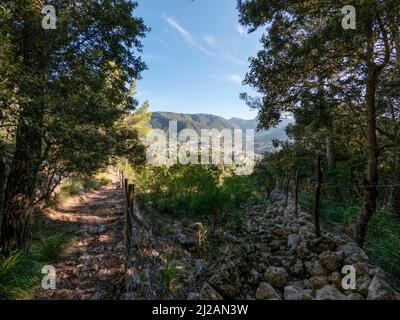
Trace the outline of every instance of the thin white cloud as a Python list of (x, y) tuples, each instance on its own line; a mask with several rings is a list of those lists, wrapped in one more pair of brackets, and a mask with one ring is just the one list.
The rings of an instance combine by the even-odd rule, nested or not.
[(229, 62), (243, 66), (247, 66), (248, 64), (249, 63), (245, 60), (241, 60), (243, 59), (238, 58), (231, 53), (229, 51), (224, 54), (223, 54), (222, 58)]
[(209, 56), (213, 56), (214, 55), (198, 43), (194, 36), (181, 26), (173, 17), (169, 17), (164, 15), (163, 17), (168, 24), (179, 33), (182, 38), (186, 43), (188, 45), (192, 48), (201, 52)]
[(165, 48), (169, 49), (170, 47), (170, 45), (165, 41), (157, 37), (153, 38), (159, 43), (165, 47)]
[(248, 36), (247, 30), (242, 26), (239, 24), (237, 24), (236, 27), (237, 32), (241, 35), (244, 36)]
[(210, 35), (205, 35), (203, 38), (203, 39), (208, 45), (213, 46), (216, 42), (216, 41), (215, 37), (214, 37)]
[(217, 74), (219, 75), (210, 75), (206, 77), (216, 79), (218, 80), (229, 83), (238, 85), (242, 84), (243, 79), (242, 78), (241, 76), (236, 74), (227, 75), (223, 75)]
[(145, 62), (148, 61), (150, 61), (160, 63), (170, 63), (171, 61), (171, 59), (167, 57), (162, 55), (152, 54), (142, 54), (142, 57)]
[(232, 74), (234, 75), (230, 75), (228, 78), (228, 80), (232, 82), (232, 83), (241, 84), (242, 82), (242, 77), (238, 75)]

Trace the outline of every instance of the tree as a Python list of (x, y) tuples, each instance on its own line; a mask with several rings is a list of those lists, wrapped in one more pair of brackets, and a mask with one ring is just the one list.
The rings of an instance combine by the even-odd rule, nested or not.
[(146, 67), (137, 54), (141, 49), (140, 40), (148, 30), (140, 18), (136, 18), (133, 14), (137, 5), (136, 1), (115, 0), (85, 1), (59, 0), (47, 1), (46, 5), (53, 5), (57, 11), (57, 29), (42, 29), (42, 9), (44, 4), (42, 0), (30, 1), (16, 0), (4, 2), (3, 6), (10, 14), (2, 18), (2, 23), (7, 24), (10, 30), (7, 36), (10, 40), (12, 57), (11, 66), (17, 71), (13, 76), (12, 91), (17, 93), (13, 103), (19, 107), (14, 116), (17, 120), (14, 149), (10, 172), (5, 192), (5, 203), (0, 238), (0, 247), (2, 251), (17, 247), (24, 247), (30, 236), (30, 225), (40, 174), (56, 164), (62, 166), (64, 170), (92, 170), (105, 162), (112, 153), (120, 151), (113, 142), (123, 137), (113, 130), (114, 123), (120, 118), (133, 111), (137, 103), (133, 98), (127, 95), (126, 84), (140, 78), (140, 74)]
[[(254, 108), (259, 110), (259, 119), (262, 126), (267, 128), (276, 125), (283, 113), (290, 112), (298, 116), (308, 114), (314, 123), (321, 123), (318, 115), (341, 111), (341, 117), (351, 116), (348, 122), (357, 124), (364, 140), (368, 161), (365, 180), (364, 207), (356, 224), (356, 240), (361, 246), (364, 242), (368, 223), (376, 210), (377, 202), (378, 166), (381, 149), (377, 132), (377, 123), (383, 110), (377, 109), (377, 91), (382, 81), (382, 76), (397, 64), (398, 54), (399, 8), (400, 4), (396, 1), (384, 1), (366, 0), (357, 2), (357, 26), (355, 30), (345, 30), (340, 23), (343, 18), (341, 10), (347, 3), (340, 1), (333, 3), (314, 1), (287, 1), (283, 2), (260, 0), (238, 0), (241, 23), (250, 27), (250, 32), (262, 26), (267, 26), (267, 32), (261, 39), (263, 48), (256, 57), (251, 59), (250, 71), (243, 82), (256, 88), (262, 97), (252, 98), (245, 95), (241, 96)], [(319, 112), (318, 108), (324, 108), (326, 112)], [(320, 135), (314, 132), (316, 138)]]

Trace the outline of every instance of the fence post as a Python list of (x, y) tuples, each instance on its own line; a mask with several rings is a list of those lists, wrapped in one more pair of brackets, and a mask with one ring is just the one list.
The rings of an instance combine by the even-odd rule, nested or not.
[(125, 212), (124, 232), (125, 252), (125, 273), (126, 277), (125, 288), (126, 293), (129, 294), (132, 292), (132, 285), (133, 287), (132, 278), (132, 245), (133, 241), (132, 237), (133, 231), (132, 219), (134, 207), (134, 184), (128, 184), (128, 179), (125, 179), (125, 189), (127, 202)]
[(289, 205), (288, 204), (289, 189), (289, 185), (291, 180), (291, 176), (292, 176), (290, 172), (289, 171), (287, 179), (285, 183), (285, 189), (284, 187), (285, 197), (285, 206)]
[(4, 202), (5, 190), (7, 179), (7, 167), (6, 162), (4, 159), (0, 158), (0, 226), (1, 226), (3, 214), (4, 206)]
[(321, 161), (321, 157), (318, 153), (317, 155), (316, 172), (317, 179), (317, 183), (315, 189), (315, 193), (314, 214), (314, 220), (316, 236), (319, 237), (321, 236), (320, 225), (320, 204), (321, 190), (322, 176)]
[(119, 170), (119, 179), (120, 189), (123, 190), (124, 186), (124, 176), (123, 172)]
[(299, 197), (299, 182), (300, 168), (299, 166), (296, 172), (295, 185), (295, 213), (296, 217), (298, 215)]
[(278, 186), (278, 190), (281, 191), (283, 190), (284, 186), (284, 182), (286, 179), (286, 178), (285, 174), (282, 174), (279, 178)]

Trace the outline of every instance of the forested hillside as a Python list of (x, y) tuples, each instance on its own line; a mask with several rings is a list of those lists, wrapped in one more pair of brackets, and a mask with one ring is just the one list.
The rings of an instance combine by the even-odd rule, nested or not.
[[(167, 300), (400, 300), (400, 1), (359, 0), (351, 7), (344, 1), (296, 1), (236, 0), (235, 23), (223, 23), (214, 17), (215, 35), (206, 34), (208, 20), (196, 11), (207, 1), (153, 2), (142, 11), (146, 2), (125, 0), (17, 0), (0, 2), (0, 299)], [(198, 151), (198, 141), (177, 141), (155, 129), (169, 130), (169, 121), (178, 121), (178, 131), (189, 129), (245, 130), (256, 129), (254, 146), (259, 155), (229, 144), (230, 140), (207, 145)], [(257, 115), (256, 119), (244, 120), (237, 111), (229, 120), (217, 115), (150, 111), (182, 96), (181, 110), (190, 112), (189, 100), (205, 99), (222, 115), (216, 104), (231, 105), (227, 92), (240, 102)], [(235, 58), (255, 35), (254, 54), (246, 60)], [(185, 23), (193, 22), (191, 30), (168, 12), (182, 14), (181, 5), (191, 12)], [(142, 90), (143, 77), (148, 68), (154, 68), (153, 80), (151, 90)], [(156, 142), (165, 142), (161, 151), (148, 140), (156, 130)], [(150, 15), (158, 33), (154, 34), (142, 14)], [(214, 11), (230, 4), (207, 2)], [(142, 52), (147, 39), (153, 54)], [(247, 71), (244, 78), (226, 70)], [(158, 93), (175, 89), (175, 97)], [(168, 157), (168, 161), (150, 162)], [(254, 143), (249, 137), (246, 147)]]
[(237, 118), (225, 119), (219, 116), (204, 114), (178, 114), (170, 112), (153, 112), (150, 123), (153, 128), (167, 130), (169, 126), (169, 121), (176, 121), (178, 132), (184, 129), (194, 129), (200, 136), (201, 132), (201, 129), (215, 129), (219, 130), (228, 129), (240, 129), (245, 130), (249, 129), (255, 131), (255, 151), (260, 154), (273, 150), (273, 140), (279, 140), (284, 141), (288, 140), (285, 130), (288, 124), (292, 122), (291, 118), (285, 120), (275, 128), (270, 128), (268, 131), (258, 127), (258, 119), (252, 119), (248, 120)]

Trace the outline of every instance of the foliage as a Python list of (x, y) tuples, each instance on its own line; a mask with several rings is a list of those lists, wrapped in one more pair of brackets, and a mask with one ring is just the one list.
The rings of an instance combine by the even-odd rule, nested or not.
[(180, 260), (173, 257), (167, 257), (166, 262), (161, 272), (162, 277), (168, 289), (174, 292), (178, 291), (182, 288), (183, 276), (182, 272), (183, 270), (183, 264)]
[(40, 287), (40, 282), (43, 276), (41, 269), (44, 265), (55, 262), (58, 260), (68, 242), (68, 238), (63, 234), (57, 234), (50, 237), (46, 237), (42, 236), (39, 242), (34, 244), (32, 250), (28, 251), (15, 251), (5, 256), (0, 255), (0, 299), (24, 299), (33, 298)]
[(16, 251), (6, 257), (0, 256), (0, 299), (15, 299), (27, 297), (33, 294), (40, 277), (39, 267), (38, 262), (34, 260), (27, 254), (21, 251)]
[(135, 129), (120, 126), (121, 120), (133, 114), (138, 104), (130, 89), (146, 67), (139, 55), (142, 49), (141, 40), (149, 30), (141, 19), (135, 16), (138, 2), (128, 0), (108, 0), (92, 1), (50, 0), (45, 3), (57, 7), (57, 28), (50, 30), (42, 28), (41, 22), (43, 18), (41, 1), (2, 1), (0, 9), (0, 94), (0, 129), (0, 153), (6, 145), (12, 152), (9, 178), (7, 184), (0, 242), (0, 251), (16, 247), (23, 248), (28, 241), (29, 232), (21, 231), (29, 223), (35, 205), (47, 200), (61, 181), (72, 174), (90, 175), (108, 166), (111, 158), (126, 157), (133, 163), (143, 161), (144, 148)]
[(70, 237), (65, 234), (56, 234), (49, 237), (41, 236), (39, 242), (35, 247), (32, 254), (37, 261), (49, 263), (53, 262), (57, 262), (63, 252), (64, 249), (69, 241)]
[(234, 228), (240, 224), (241, 218), (238, 210), (242, 205), (259, 197), (262, 192), (262, 188), (255, 190), (255, 183), (251, 176), (237, 176), (217, 166), (194, 164), (188, 165), (176, 164), (168, 168), (164, 166), (148, 166), (134, 169), (126, 163), (120, 164), (119, 169), (124, 172), (125, 177), (130, 178), (135, 184), (135, 189), (143, 206), (151, 204), (158, 212), (179, 215), (195, 216), (208, 220), (214, 224), (214, 228), (218, 225), (226, 222), (233, 223)]
[(85, 176), (81, 177), (77, 176), (78, 177), (72, 177), (68, 179), (63, 182), (60, 188), (60, 194), (61, 198), (66, 198), (70, 196), (75, 196), (80, 195), (91, 190), (98, 190), (102, 186), (109, 184), (110, 182), (109, 178), (102, 176), (97, 176), (95, 175), (90, 177)]

